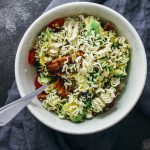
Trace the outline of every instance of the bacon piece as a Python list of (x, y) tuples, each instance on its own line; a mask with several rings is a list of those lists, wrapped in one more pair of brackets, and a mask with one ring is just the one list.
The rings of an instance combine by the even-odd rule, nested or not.
[(46, 99), (47, 93), (43, 91), (43, 92), (38, 95), (37, 97), (41, 102)]
[[(62, 67), (64, 66), (64, 62), (67, 61), (67, 65), (68, 64), (72, 62), (72, 59), (70, 55), (68, 55), (61, 58), (58, 58), (54, 60), (53, 60), (49, 63), (46, 64), (46, 66), (49, 72), (54, 73), (52, 74), (56, 74), (60, 72), (61, 72)], [(84, 52), (80, 50), (78, 51), (77, 52), (76, 57), (81, 56), (85, 55), (84, 54)]]
[(115, 28), (113, 24), (109, 22), (105, 24), (104, 27), (104, 31), (111, 31), (109, 30), (115, 31)]
[(49, 72), (50, 71), (52, 73), (56, 74), (56, 73), (61, 71), (61, 69), (63, 66), (65, 61), (69, 61), (66, 63), (70, 63), (72, 60), (71, 61), (71, 56), (67, 55), (69, 56), (61, 57), (63, 58), (58, 58), (54, 60), (53, 60), (49, 63), (46, 64), (46, 66)]
[(54, 83), (54, 87), (58, 92), (59, 95), (63, 98), (67, 96), (69, 92), (65, 89), (64, 82), (61, 78), (58, 78), (56, 82)]
[(81, 50), (78, 50), (77, 53), (77, 58), (79, 56), (83, 56), (84, 54), (85, 53)]
[(55, 73), (60, 70), (61, 67), (60, 66), (58, 61), (56, 60), (55, 60), (51, 61), (51, 62), (46, 64), (46, 66), (48, 70), (49, 71), (53, 73)]
[(72, 61), (71, 56), (68, 55), (59, 59), (58, 60), (60, 66), (62, 67), (63, 66), (65, 61), (67, 61), (67, 63), (71, 63)]

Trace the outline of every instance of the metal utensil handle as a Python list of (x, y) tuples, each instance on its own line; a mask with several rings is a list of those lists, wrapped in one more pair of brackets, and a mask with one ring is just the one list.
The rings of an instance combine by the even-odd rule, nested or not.
[(0, 126), (2, 126), (6, 124), (11, 120), (26, 106), (32, 99), (43, 91), (48, 85), (44, 85), (42, 86), (36, 90), (25, 96), (13, 102), (8, 104), (3, 107), (0, 108)]

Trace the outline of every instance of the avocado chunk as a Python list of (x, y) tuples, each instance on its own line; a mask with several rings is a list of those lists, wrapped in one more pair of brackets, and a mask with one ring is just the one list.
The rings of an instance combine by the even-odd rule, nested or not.
[(89, 35), (93, 29), (95, 32), (95, 34), (100, 34), (100, 33), (102, 29), (101, 25), (100, 24), (95, 18), (92, 17), (88, 18), (90, 17), (86, 18), (85, 23), (86, 21), (86, 25), (87, 35)]

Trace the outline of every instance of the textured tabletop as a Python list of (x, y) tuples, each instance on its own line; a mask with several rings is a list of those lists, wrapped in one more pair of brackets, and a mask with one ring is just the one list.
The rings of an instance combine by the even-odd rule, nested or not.
[(15, 56), (18, 45), (23, 35), (26, 30), (30, 25), (44, 10), (51, 0), (12, 0), (0, 0), (0, 86), (0, 105), (1, 107), (4, 103), (7, 97), (7, 93), (11, 86), (14, 80), (15, 76), (14, 72), (14, 68)]

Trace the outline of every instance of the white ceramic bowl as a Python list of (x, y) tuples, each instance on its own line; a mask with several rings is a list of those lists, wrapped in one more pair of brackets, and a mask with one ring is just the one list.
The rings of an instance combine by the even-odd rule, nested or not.
[(116, 103), (114, 107), (109, 111), (103, 115), (99, 115), (91, 120), (87, 120), (82, 123), (76, 124), (71, 122), (67, 120), (62, 120), (57, 117), (54, 113), (46, 111), (42, 106), (40, 102), (36, 98), (27, 106), (31, 113), (41, 122), (49, 127), (62, 132), (74, 134), (85, 134), (92, 133), (106, 129), (112, 126), (117, 123), (127, 115), (136, 104), (140, 96), (144, 86), (146, 77), (147, 69), (146, 57), (144, 48), (140, 38), (136, 31), (130, 23), (122, 16), (115, 11), (107, 7), (98, 4), (83, 2), (76, 2), (74, 3), (70, 3), (59, 6), (50, 10), (42, 15), (36, 20), (32, 24), (28, 29), (24, 35), (19, 45), (17, 52), (15, 64), (15, 72), (17, 84), (21, 96), (24, 96), (30, 92), (34, 90), (34, 79), (36, 74), (33, 66), (29, 65), (27, 60), (29, 50), (32, 48), (35, 39), (38, 34), (45, 27), (53, 20), (57, 18), (60, 18), (65, 16), (69, 16), (81, 14), (86, 14), (100, 17), (113, 22), (116, 26), (119, 33), (124, 35), (127, 39), (132, 48), (131, 51), (131, 58), (128, 77), (126, 86), (119, 99)]

